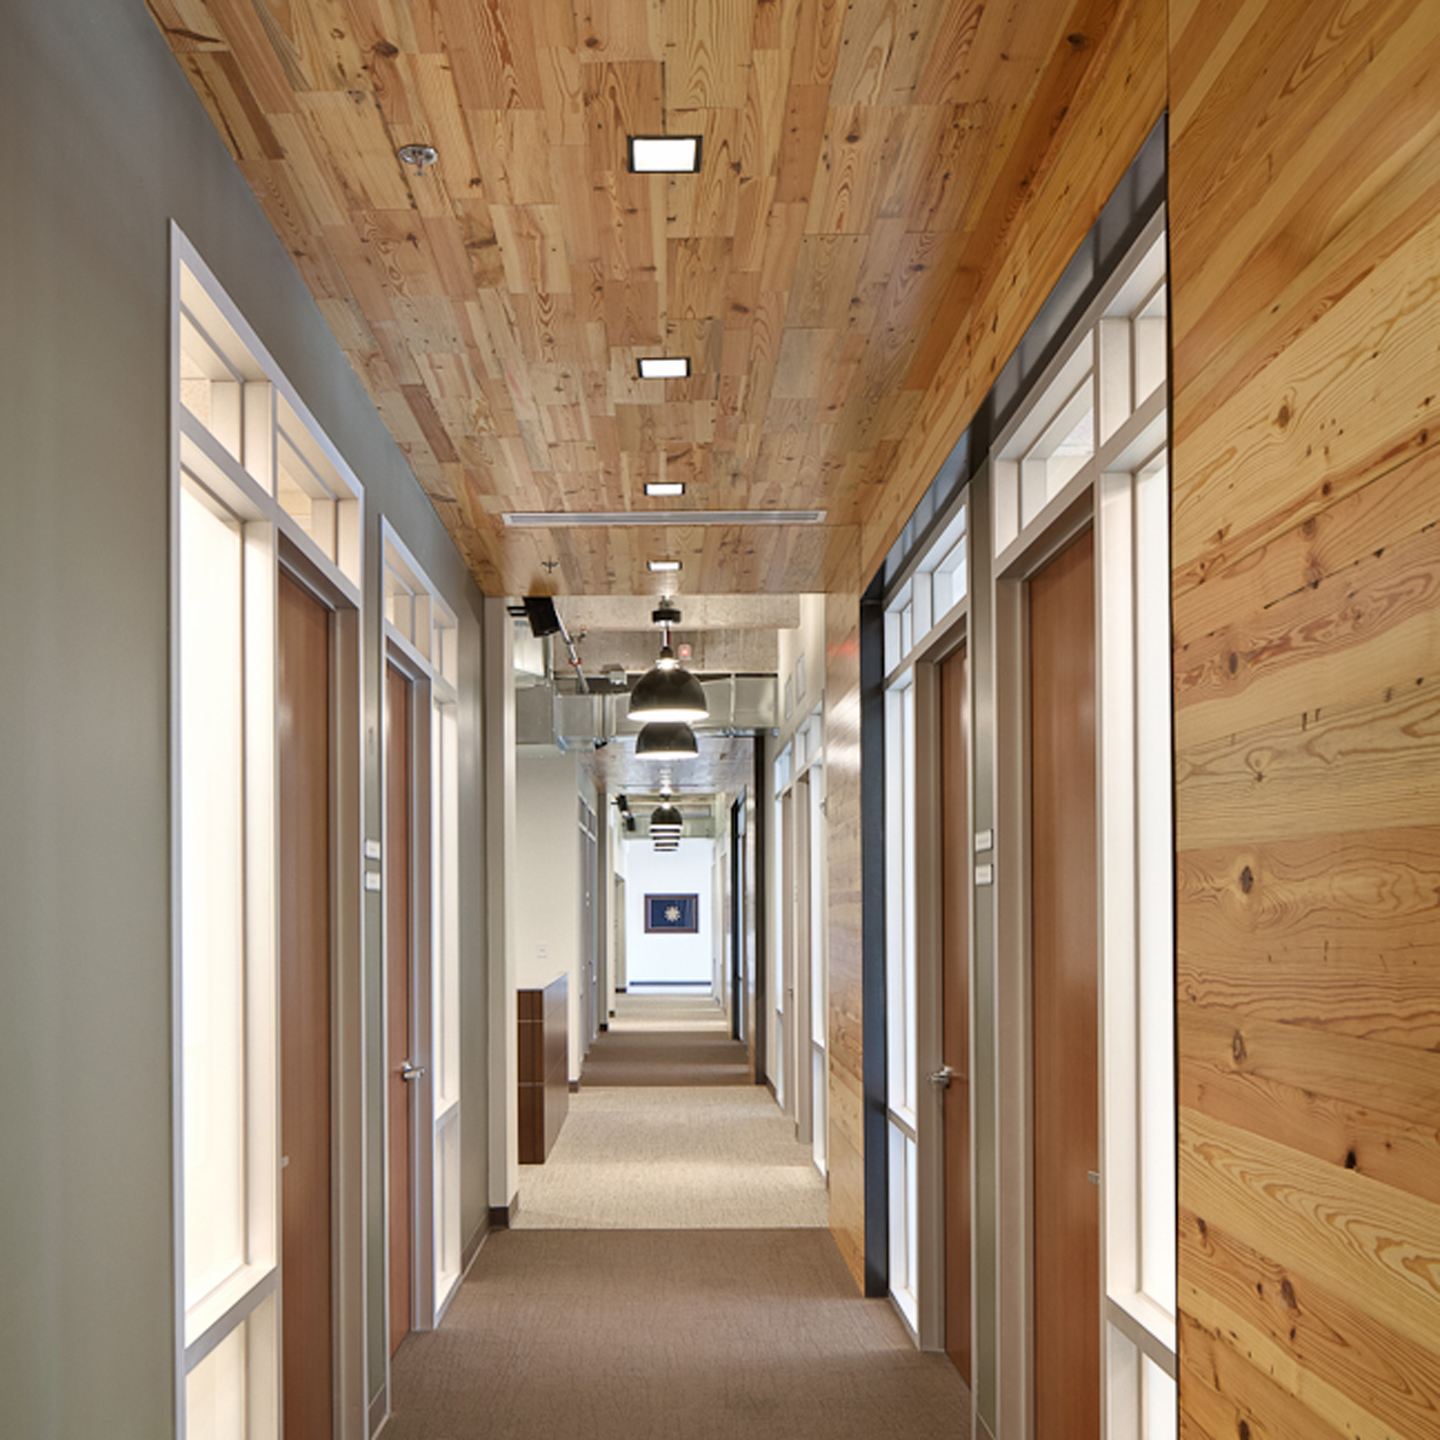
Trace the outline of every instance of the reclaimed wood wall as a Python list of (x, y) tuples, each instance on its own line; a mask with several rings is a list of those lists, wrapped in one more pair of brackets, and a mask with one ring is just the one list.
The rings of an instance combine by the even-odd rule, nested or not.
[(913, 420), (885, 458), (885, 466), (863, 509), (862, 572), (871, 577), (1052, 290), (1165, 107), (1165, 0), (1073, 0), (1069, 4), (1013, 2), (1003, 5), (973, 5), (974, 31), (967, 71), (987, 76), (986, 97), (971, 107), (977, 114), (1002, 114), (1024, 127), (1023, 140), (1007, 150), (993, 149), (985, 184), (974, 187), (962, 227), (966, 243), (957, 259), (946, 304), (947, 325), (934, 328), (901, 381), (913, 401)]
[(1440, 7), (1431, 0), (1171, 0), (1171, 226), (1174, 368), (1174, 570), (1178, 865), (1182, 1434), (1192, 1440), (1440, 1437), (1440, 584)]

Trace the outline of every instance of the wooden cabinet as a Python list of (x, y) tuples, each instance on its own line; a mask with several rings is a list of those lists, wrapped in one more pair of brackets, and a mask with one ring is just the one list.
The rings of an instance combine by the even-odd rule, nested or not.
[(543, 1163), (552, 1149), (568, 1110), (568, 978), (562, 975), (543, 989), (518, 990), (519, 1163)]

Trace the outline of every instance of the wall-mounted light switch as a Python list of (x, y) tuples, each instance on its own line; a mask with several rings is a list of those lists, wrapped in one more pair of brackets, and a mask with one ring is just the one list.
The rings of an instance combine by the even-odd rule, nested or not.
[(364, 843), (364, 854), (366, 859), (377, 861), (382, 858), (382, 846), (380, 840), (368, 839)]
[(975, 866), (975, 885), (980, 886), (988, 886), (993, 884), (994, 872), (994, 867), (989, 864)]
[(994, 837), (993, 830), (985, 829), (974, 833), (974, 847), (976, 854), (993, 849)]
[(364, 887), (366, 891), (375, 892), (380, 892), (382, 884), (381, 876), (378, 872), (368, 871), (364, 877)]

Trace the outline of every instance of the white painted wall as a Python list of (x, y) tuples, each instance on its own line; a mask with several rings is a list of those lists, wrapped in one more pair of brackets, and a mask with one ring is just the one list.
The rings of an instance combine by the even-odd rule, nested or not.
[(547, 746), (521, 746), (516, 749), (515, 980), (516, 988), (543, 988), (564, 972), (569, 978), (569, 1078), (578, 1080), (583, 1056), (580, 1007), (580, 835), (578, 821), (579, 774), (576, 757)]
[[(657, 855), (648, 839), (625, 842), (627, 985), (648, 981), (682, 981), (708, 985), (712, 974), (714, 933), (712, 896), (715, 843), (712, 839), (684, 839), (676, 852)], [(690, 935), (646, 935), (644, 923), (644, 896), (657, 893), (697, 894), (699, 898), (698, 934)]]
[[(778, 754), (823, 699), (826, 663), (824, 595), (803, 593), (800, 597), (801, 622), (798, 628), (778, 631), (778, 687), (779, 713), (773, 753)], [(784, 711), (784, 701), (788, 680), (791, 699), (791, 709), (788, 717)]]

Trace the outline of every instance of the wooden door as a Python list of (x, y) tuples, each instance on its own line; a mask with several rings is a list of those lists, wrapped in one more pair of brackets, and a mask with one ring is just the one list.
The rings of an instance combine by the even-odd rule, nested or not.
[(1032, 904), (1034, 1142), (1035, 1364), (1036, 1440), (1098, 1440), (1100, 1433), (1100, 1315), (1099, 1192), (1091, 1177), (1098, 1168), (1098, 993), (1094, 554), (1089, 530), (1036, 575), (1030, 585)]
[(327, 1440), (332, 1432), (331, 940), (330, 757), (330, 615), (308, 591), (282, 573), (278, 587), (278, 756), (280, 1095), (282, 1226), (281, 1267), (284, 1433), (291, 1440)]
[(389, 1221), (388, 1225), (390, 1342), (392, 1356), (412, 1327), (412, 1210), (411, 1179), (413, 1147), (411, 1089), (403, 1074), (411, 1049), (413, 966), (413, 804), (412, 683), (392, 664), (387, 664), (385, 692), (385, 780), (386, 794), (384, 858), (386, 961), (386, 1070), (387, 1076)]
[(962, 647), (940, 665), (941, 729), (942, 925), (942, 1060), (952, 1074), (943, 1096), (945, 1246), (945, 1349), (967, 1384), (971, 1376), (970, 973), (969, 942), (971, 863), (968, 775), (969, 726), (967, 649)]

